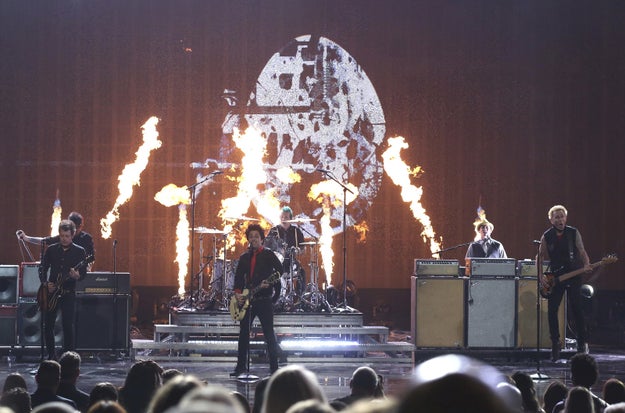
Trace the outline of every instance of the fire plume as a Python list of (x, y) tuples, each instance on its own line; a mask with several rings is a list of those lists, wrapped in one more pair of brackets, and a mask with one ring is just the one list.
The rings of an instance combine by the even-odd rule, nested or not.
[(359, 238), (358, 236), (357, 243), (362, 243), (366, 242), (366, 237), (369, 230), (368, 223), (365, 221), (362, 222), (353, 226), (354, 230), (358, 233)]
[(185, 291), (185, 277), (187, 273), (187, 268), (190, 256), (189, 250), (190, 238), (189, 230), (190, 226), (187, 217), (186, 205), (190, 205), (191, 201), (188, 188), (186, 187), (178, 187), (173, 184), (168, 184), (159, 191), (153, 198), (166, 207), (178, 205), (179, 217), (178, 223), (176, 229), (176, 257), (174, 261), (178, 264), (178, 294), (182, 296)]
[[(230, 217), (237, 217), (244, 216), (248, 211), (252, 202), (254, 202), (258, 213), (266, 217), (272, 222), (279, 222), (279, 202), (271, 189), (261, 192), (259, 188), (265, 186), (268, 178), (264, 166), (263, 159), (266, 153), (267, 142), (259, 130), (249, 127), (242, 135), (238, 129), (234, 130), (232, 139), (235, 144), (243, 153), (241, 162), (240, 175), (237, 179), (237, 194), (233, 197), (222, 200), (219, 215), (222, 219)], [(227, 248), (231, 248), (236, 241), (234, 232), (230, 231), (234, 225), (230, 223), (225, 225), (224, 231), (230, 234), (227, 239)]]
[(140, 178), (141, 174), (148, 164), (150, 152), (161, 147), (162, 143), (158, 138), (159, 134), (156, 128), (159, 118), (152, 116), (142, 127), (143, 143), (136, 152), (136, 158), (134, 162), (126, 165), (118, 179), (118, 184), (119, 194), (112, 209), (107, 213), (106, 217), (100, 220), (102, 238), (107, 239), (112, 235), (112, 224), (119, 219), (119, 207), (129, 201), (133, 193), (133, 186), (140, 186)]
[(50, 235), (55, 236), (59, 234), (59, 225), (61, 220), (62, 212), (61, 202), (59, 198), (59, 194), (57, 189), (57, 195), (53, 205), (53, 212), (51, 216), (51, 231)]
[[(334, 254), (332, 247), (332, 241), (334, 234), (334, 230), (331, 225), (332, 211), (332, 207), (336, 208), (343, 207), (343, 188), (337, 183), (331, 180), (327, 180), (312, 185), (308, 195), (309, 199), (318, 201), (322, 206), (323, 214), (320, 220), (321, 234), (319, 241), (319, 245), (326, 277), (326, 285), (332, 285), (333, 262)], [(347, 185), (351, 192), (347, 191), (345, 201), (347, 205), (357, 198), (358, 194), (358, 189), (352, 184)]]
[(429, 241), (430, 250), (433, 254), (441, 249), (441, 243), (436, 239), (436, 235), (431, 223), (431, 221), (420, 201), (423, 193), (423, 188), (412, 185), (410, 181), (410, 175), (414, 176), (421, 172), (421, 168), (417, 167), (412, 169), (408, 167), (402, 159), (400, 154), (401, 150), (409, 147), (402, 136), (387, 139), (388, 148), (382, 155), (384, 163), (384, 170), (394, 183), (401, 188), (401, 195), (404, 202), (410, 203), (410, 208), (415, 218), (421, 223), (424, 229), (420, 234), (425, 244)]

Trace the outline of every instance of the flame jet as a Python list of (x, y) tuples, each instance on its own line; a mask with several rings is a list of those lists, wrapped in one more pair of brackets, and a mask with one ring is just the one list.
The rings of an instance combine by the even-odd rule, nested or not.
[(106, 239), (110, 238), (112, 231), (111, 227), (114, 222), (119, 219), (119, 207), (129, 201), (133, 193), (133, 186), (140, 186), (140, 178), (141, 174), (148, 164), (150, 152), (161, 147), (162, 143), (158, 138), (159, 134), (156, 128), (159, 118), (152, 116), (142, 127), (143, 143), (136, 153), (136, 159), (134, 163), (126, 165), (122, 173), (118, 178), (118, 184), (119, 194), (112, 209), (107, 213), (106, 217), (100, 220), (102, 238)]

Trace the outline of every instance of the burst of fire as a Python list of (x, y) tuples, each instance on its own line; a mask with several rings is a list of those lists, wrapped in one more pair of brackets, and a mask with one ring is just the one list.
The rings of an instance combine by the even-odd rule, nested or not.
[(131, 164), (127, 164), (118, 178), (118, 184), (119, 194), (112, 209), (107, 213), (106, 217), (100, 220), (102, 238), (107, 239), (112, 235), (112, 224), (119, 219), (119, 207), (127, 202), (132, 197), (134, 185), (140, 186), (140, 176), (143, 171), (147, 167), (151, 150), (160, 148), (162, 143), (158, 138), (159, 134), (156, 128), (158, 122), (158, 118), (153, 116), (142, 126), (143, 143), (136, 152), (136, 160)]
[(289, 184), (301, 182), (301, 175), (295, 172), (292, 168), (288, 167), (284, 167), (277, 170), (276, 172), (276, 176), (281, 182)]
[(51, 231), (50, 235), (55, 236), (59, 234), (59, 225), (62, 218), (62, 211), (61, 202), (59, 198), (58, 189), (57, 191), (57, 195), (53, 205), (53, 212), (51, 216)]
[[(267, 142), (259, 130), (249, 127), (244, 134), (235, 129), (233, 135), (233, 142), (244, 153), (241, 162), (240, 176), (236, 178), (237, 184), (237, 196), (221, 200), (221, 208), (218, 215), (223, 219), (230, 217), (238, 217), (246, 215), (253, 201), (256, 206), (257, 212), (273, 223), (279, 222), (280, 206), (279, 200), (275, 196), (273, 190), (260, 191), (259, 187), (264, 186), (268, 179), (264, 166), (263, 159), (266, 153)], [(224, 231), (228, 234), (226, 248), (232, 249), (236, 241), (236, 233), (232, 231), (234, 223), (225, 223)], [(261, 225), (265, 224), (264, 220)]]
[(362, 222), (353, 226), (354, 230), (358, 233), (359, 238), (358, 236), (357, 243), (362, 243), (366, 242), (366, 237), (369, 230), (368, 223), (365, 221)]
[[(327, 286), (332, 285), (333, 261), (334, 253), (332, 249), (332, 240), (334, 235), (334, 231), (331, 225), (332, 207), (336, 208), (343, 205), (343, 188), (337, 183), (331, 180), (327, 180), (312, 185), (308, 195), (309, 199), (316, 200), (321, 204), (323, 211), (323, 215), (320, 220), (321, 234), (319, 241), (319, 246), (325, 272)], [(358, 197), (358, 189), (352, 184), (348, 184), (348, 187), (352, 192), (347, 191), (345, 203), (348, 205)]]
[[(482, 207), (480, 204), (477, 209), (477, 216), (475, 221), (474, 222), (474, 226), (475, 226), (480, 222), (486, 221), (486, 212)], [(475, 238), (474, 236), (474, 241), (479, 241), (481, 238), (481, 234), (477, 233), (476, 234)]]
[(387, 139), (388, 148), (382, 155), (385, 171), (395, 184), (401, 188), (401, 195), (404, 202), (410, 203), (410, 208), (415, 218), (421, 223), (424, 229), (420, 234), (425, 244), (429, 240), (430, 250), (433, 254), (441, 249), (441, 245), (442, 239), (438, 241), (430, 219), (420, 201), (423, 191), (423, 187), (416, 187), (410, 183), (410, 176), (414, 176), (422, 171), (418, 167), (413, 169), (409, 168), (401, 158), (400, 151), (409, 147), (403, 137), (396, 137)]
[(173, 184), (169, 184), (164, 187), (153, 198), (163, 205), (167, 207), (178, 205), (179, 215), (179, 220), (176, 229), (176, 257), (174, 261), (178, 264), (178, 294), (183, 295), (185, 291), (185, 277), (187, 273), (187, 266), (190, 258), (189, 251), (190, 238), (189, 229), (189, 223), (187, 217), (186, 205), (189, 205), (191, 201), (189, 191), (187, 187), (178, 187)]

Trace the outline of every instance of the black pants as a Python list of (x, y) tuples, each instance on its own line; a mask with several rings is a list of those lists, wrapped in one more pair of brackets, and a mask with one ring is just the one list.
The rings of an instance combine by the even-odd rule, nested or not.
[(48, 311), (45, 315), (45, 342), (47, 351), (49, 357), (55, 357), (55, 340), (54, 333), (56, 316), (59, 310), (62, 316), (63, 342), (63, 351), (75, 350), (75, 309), (76, 297), (74, 292), (68, 292), (61, 296), (54, 311)]
[(247, 366), (249, 349), (250, 335), (250, 324), (257, 316), (261, 324), (267, 348), (271, 373), (278, 369), (278, 358), (279, 348), (274, 330), (273, 319), (273, 304), (270, 298), (264, 298), (252, 302), (245, 316), (240, 323), (240, 330), (238, 344), (238, 359), (236, 369), (238, 371), (247, 371)]
[(585, 321), (582, 309), (581, 280), (579, 276), (561, 283), (556, 284), (553, 288), (552, 293), (548, 301), (548, 316), (550, 336), (552, 342), (556, 342), (560, 340), (558, 317), (558, 310), (564, 294), (568, 289), (568, 304), (572, 311), (576, 326), (578, 346), (587, 342)]

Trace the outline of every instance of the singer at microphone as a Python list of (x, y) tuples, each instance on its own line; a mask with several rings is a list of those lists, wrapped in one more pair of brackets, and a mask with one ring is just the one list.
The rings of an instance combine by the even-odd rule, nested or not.
[(465, 258), (507, 258), (507, 255), (502, 243), (492, 238), (491, 235), (494, 229), (494, 225), (484, 218), (479, 218), (474, 223), (474, 227), (476, 235), (475, 240), (469, 245)]

